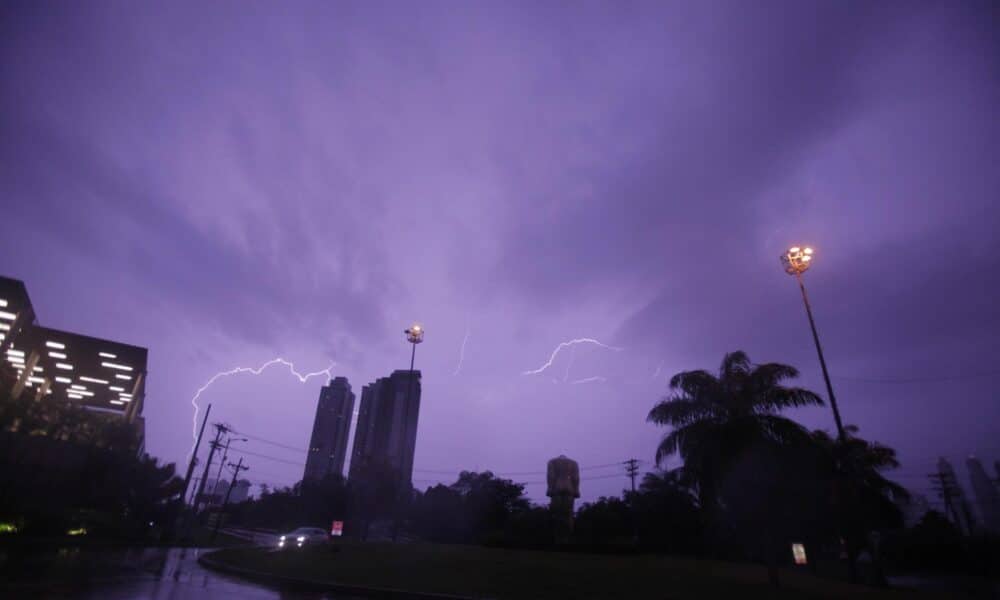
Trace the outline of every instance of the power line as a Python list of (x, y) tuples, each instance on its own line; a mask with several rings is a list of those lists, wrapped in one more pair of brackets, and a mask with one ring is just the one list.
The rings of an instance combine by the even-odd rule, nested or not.
[(306, 464), (303, 462), (292, 461), (280, 458), (258, 453), (256, 453), (242, 449), (240, 449), (239, 453), (266, 459), (295, 466), (303, 466)]
[(253, 440), (278, 447), (290, 450), (305, 453), (309, 452), (305, 449), (292, 446), (271, 440), (258, 436), (241, 431), (234, 430), (237, 434), (245, 436)]
[(954, 381), (965, 379), (972, 379), (986, 377), (993, 377), (1000, 375), (1000, 371), (983, 372), (924, 377), (896, 378), (876, 378), (841, 376), (833, 376), (834, 379), (857, 382), (881, 384), (898, 384), (921, 383)]

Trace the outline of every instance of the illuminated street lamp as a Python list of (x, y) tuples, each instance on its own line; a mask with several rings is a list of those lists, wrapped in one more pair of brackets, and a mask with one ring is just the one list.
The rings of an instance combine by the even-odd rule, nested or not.
[(814, 250), (809, 247), (792, 246), (780, 258), (782, 264), (786, 273), (795, 276), (798, 282), (801, 292), (819, 359), (836, 425), (838, 434), (838, 439), (842, 444), (845, 440), (845, 434), (823, 353), (814, 321), (810, 305), (803, 281), (802, 274), (809, 268), (814, 257)]

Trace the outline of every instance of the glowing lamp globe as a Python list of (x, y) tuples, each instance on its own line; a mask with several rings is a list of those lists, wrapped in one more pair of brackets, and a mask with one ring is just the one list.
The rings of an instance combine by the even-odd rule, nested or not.
[(786, 251), (780, 258), (781, 262), (786, 273), (793, 275), (799, 275), (807, 270), (811, 264), (813, 258), (814, 252), (812, 248), (808, 247), (793, 246)]

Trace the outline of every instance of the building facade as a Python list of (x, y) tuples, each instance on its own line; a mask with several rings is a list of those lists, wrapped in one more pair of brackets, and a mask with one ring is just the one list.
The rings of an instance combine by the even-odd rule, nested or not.
[(143, 409), (148, 350), (142, 347), (50, 328), (39, 325), (24, 282), (0, 276), (0, 350), (3, 354), (0, 364), (0, 387), (15, 401), (28, 394), (39, 400), (45, 398), (69, 402), (110, 419), (120, 418), (133, 425), (139, 434), (141, 450), (144, 433)]
[(318, 480), (332, 474), (342, 477), (347, 453), (348, 440), (355, 402), (355, 396), (347, 379), (343, 377), (336, 377), (321, 389), (316, 411), (303, 478)]
[(982, 522), (983, 527), (987, 530), (994, 533), (1000, 532), (1000, 493), (995, 482), (990, 479), (979, 459), (971, 455), (966, 462), (975, 500), (975, 504), (978, 509)]
[(355, 479), (362, 474), (366, 466), (377, 464), (387, 466), (407, 485), (411, 484), (421, 397), (421, 371), (411, 371), (397, 370), (388, 377), (379, 379), (363, 388), (359, 413), (351, 459), (350, 478)]

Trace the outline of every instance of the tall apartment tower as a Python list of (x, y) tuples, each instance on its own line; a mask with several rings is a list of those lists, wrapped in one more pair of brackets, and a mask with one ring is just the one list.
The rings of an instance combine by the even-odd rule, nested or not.
[(358, 420), (352, 453), (349, 478), (355, 480), (367, 465), (381, 465), (390, 468), (406, 482), (411, 483), (421, 395), (421, 371), (414, 371), (411, 379), (409, 370), (396, 370), (389, 377), (383, 378), (363, 387)]
[(970, 456), (966, 462), (975, 499), (985, 529), (991, 532), (1000, 532), (1000, 491), (998, 491), (997, 484), (991, 481), (978, 457)]
[(321, 389), (315, 417), (303, 479), (319, 480), (330, 474), (342, 476), (347, 450), (347, 445), (354, 406), (355, 396), (346, 377), (336, 377)]

